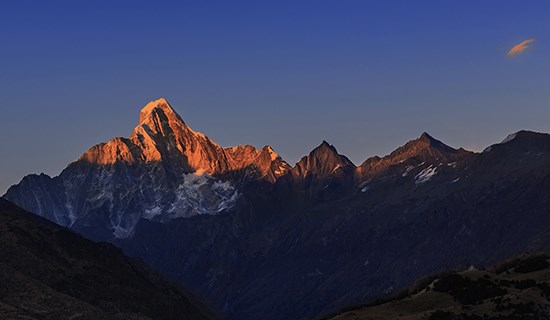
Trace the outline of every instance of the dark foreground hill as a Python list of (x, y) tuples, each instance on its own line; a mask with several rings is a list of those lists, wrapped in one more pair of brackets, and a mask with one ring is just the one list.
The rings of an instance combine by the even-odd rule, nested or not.
[(541, 254), (523, 256), (509, 260), (495, 267), (485, 270), (478, 270), (474, 268), (458, 272), (447, 272), (422, 279), (409, 288), (403, 290), (398, 296), (366, 306), (351, 308), (327, 319), (336, 320), (415, 320), (419, 319), (434, 320), (479, 320), (483, 319), (504, 320), (541, 320), (550, 318), (550, 256)]
[(123, 255), (120, 250), (109, 244), (92, 242), (72, 232), (27, 212), (0, 198), (0, 319), (106, 319), (186, 319), (201, 320), (213, 319), (211, 312), (189, 294), (174, 286), (147, 269), (144, 265)]

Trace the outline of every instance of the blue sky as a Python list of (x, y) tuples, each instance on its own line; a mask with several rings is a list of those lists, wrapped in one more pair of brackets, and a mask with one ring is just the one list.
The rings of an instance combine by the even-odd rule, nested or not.
[[(292, 164), (325, 139), (358, 164), (372, 155), (383, 155), (425, 131), (452, 146), (480, 150), (510, 133), (522, 129), (550, 132), (550, 2), (497, 0), (431, 1), (138, 1), (22, 1), (3, 3), (0, 12), (0, 88), (2, 124), (0, 128), (0, 193), (29, 173), (57, 174), (91, 146), (116, 136), (128, 136), (138, 120), (140, 108), (151, 100), (164, 96), (192, 128), (208, 135), (221, 145), (252, 144), (259, 147), (269, 144)], [(537, 39), (532, 48), (512, 58), (505, 55), (510, 48), (528, 38)]]

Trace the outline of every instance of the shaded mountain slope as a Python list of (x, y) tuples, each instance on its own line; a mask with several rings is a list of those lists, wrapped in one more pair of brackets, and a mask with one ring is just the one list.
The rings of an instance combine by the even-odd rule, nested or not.
[(0, 198), (0, 318), (5, 319), (163, 319), (215, 319), (211, 312), (194, 297), (164, 280), (140, 263), (123, 255), (120, 250), (109, 244), (92, 242), (41, 218), (33, 215)]
[(550, 318), (550, 255), (528, 255), (512, 259), (487, 270), (478, 270), (474, 268), (458, 272), (446, 272), (421, 279), (412, 286), (401, 291), (399, 295), (388, 299), (374, 302), (369, 305), (348, 308), (336, 315), (324, 319), (329, 320), (422, 320), (479, 320), (483, 319), (504, 320), (542, 320)]

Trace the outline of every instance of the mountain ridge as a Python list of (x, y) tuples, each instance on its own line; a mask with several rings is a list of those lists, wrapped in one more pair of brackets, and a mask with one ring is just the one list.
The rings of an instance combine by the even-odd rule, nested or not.
[[(550, 135), (530, 132), (519, 134), (481, 154), (453, 148), (424, 133), (383, 157), (372, 157), (357, 166), (325, 140), (291, 168), (269, 145), (260, 149), (247, 145), (223, 148), (188, 130), (181, 117), (165, 116), (174, 110), (161, 101), (144, 112), (139, 131), (143, 133), (143, 148), (132, 148), (133, 142), (119, 138), (113, 145), (128, 143), (127, 147), (104, 147), (106, 156), (122, 159), (114, 164), (95, 165), (83, 160), (72, 163), (57, 177), (30, 175), (9, 190), (5, 197), (28, 209), (94, 239), (114, 242), (128, 254), (142, 259), (159, 272), (188, 286), (231, 319), (249, 320), (260, 314), (267, 320), (303, 319), (387, 292), (425, 274), (450, 267), (494, 262), (533, 248), (550, 248), (550, 231), (546, 228), (550, 206), (544, 191), (550, 187)], [(146, 162), (143, 152), (158, 155), (160, 160)], [(258, 300), (258, 294), (264, 294), (269, 287), (270, 299)], [(202, 151), (204, 159), (190, 159)], [(163, 140), (156, 145), (153, 138)]]

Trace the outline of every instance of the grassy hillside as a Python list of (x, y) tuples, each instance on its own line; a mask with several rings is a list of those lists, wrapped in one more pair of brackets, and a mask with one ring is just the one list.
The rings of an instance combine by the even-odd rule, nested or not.
[(347, 309), (324, 319), (339, 320), (388, 320), (392, 319), (409, 320), (475, 320), (479, 319), (508, 320), (535, 320), (550, 319), (550, 256), (545, 254), (519, 256), (487, 270), (471, 269), (453, 272), (451, 271), (435, 275), (419, 280), (409, 288), (403, 290), (394, 297), (377, 301), (367, 305)]

